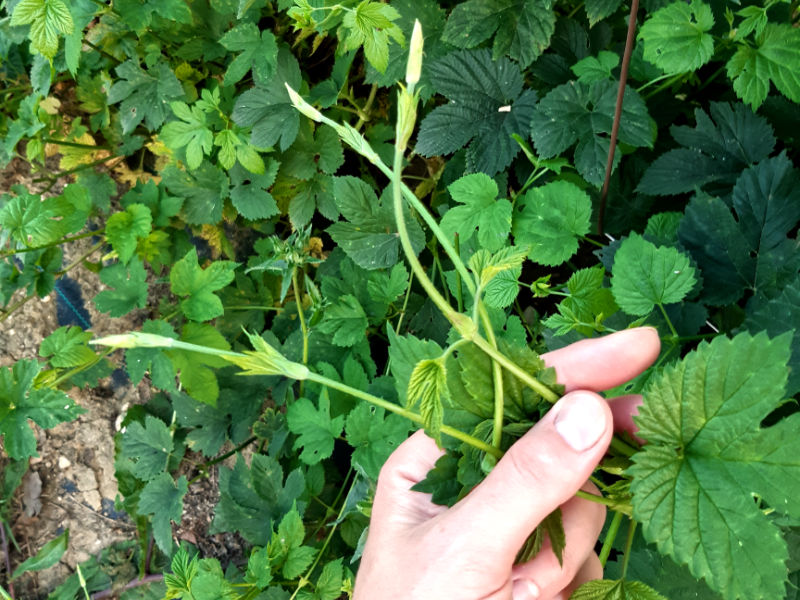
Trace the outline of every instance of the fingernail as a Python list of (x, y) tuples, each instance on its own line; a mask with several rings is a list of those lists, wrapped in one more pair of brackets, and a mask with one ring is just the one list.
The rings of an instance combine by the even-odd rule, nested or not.
[(556, 430), (565, 442), (576, 451), (585, 451), (596, 444), (605, 431), (607, 418), (604, 408), (600, 403), (597, 398), (586, 393), (577, 392), (568, 395), (562, 399), (556, 407), (557, 412), (555, 418), (554, 425)]
[(534, 600), (538, 598), (540, 594), (539, 587), (534, 583), (528, 580), (518, 579), (513, 582), (512, 595), (513, 600)]

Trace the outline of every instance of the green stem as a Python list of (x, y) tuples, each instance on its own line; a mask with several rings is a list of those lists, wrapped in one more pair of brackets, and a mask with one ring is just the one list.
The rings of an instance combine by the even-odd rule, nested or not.
[(640, 93), (647, 88), (672, 76), (668, 74), (665, 74), (650, 80), (637, 88), (636, 89), (637, 93)]
[[(414, 275), (413, 271), (409, 274), (409, 278), (405, 295), (404, 300), (398, 321), (395, 327), (395, 333), (399, 334), (401, 325), (407, 309), (408, 304), (410, 297)], [(388, 370), (388, 363), (387, 368)]]
[[(496, 360), (492, 358), (492, 369), (494, 393), (494, 406), (492, 440), (492, 446), (500, 449), (502, 437), (504, 418), (504, 394), (502, 370), (501, 364)], [(477, 304), (479, 317), (487, 338), (489, 345), (497, 352), (497, 341), (487, 311), (481, 300), (480, 296), (476, 295), (474, 300)]]
[(684, 78), (685, 74), (681, 73), (674, 76), (669, 79), (652, 91), (643, 97), (644, 100), (646, 100), (675, 84), (677, 82)]
[(257, 440), (257, 436), (252, 436), (238, 446), (222, 455), (204, 463), (198, 467), (200, 469), (204, 471), (187, 482), (189, 485), (202, 478), (207, 476), (207, 469), (223, 461), (244, 449), (252, 443)]
[[(336, 381), (330, 379), (322, 375), (309, 371), (306, 379), (328, 387), (338, 390), (404, 417), (417, 424), (424, 425), (424, 420), (421, 415), (391, 402)], [(486, 452), (499, 459), (504, 454), (500, 450), (474, 437), (444, 424), (441, 428), (442, 433), (459, 440), (481, 451)]]
[(250, 310), (273, 311), (280, 312), (285, 309), (282, 307), (266, 306), (254, 305), (225, 305), (223, 310)]
[(368, 98), (363, 108), (359, 109), (359, 119), (355, 125), (355, 129), (358, 130), (371, 118), (370, 112), (377, 93), (378, 88), (377, 84), (372, 84)]
[(62, 276), (73, 269), (79, 265), (87, 258), (102, 247), (105, 243), (105, 240), (97, 243), (62, 270), (58, 272), (58, 276)]
[(632, 546), (637, 525), (637, 522), (631, 518), (629, 524), (628, 534), (626, 540), (625, 550), (621, 572), (621, 578), (625, 578), (627, 571)]
[[(463, 297), (462, 278), (460, 273), (456, 270), (456, 290), (457, 310), (462, 313), (464, 309), (463, 304)], [(460, 254), (460, 247), (459, 234), (455, 232), (454, 237), (454, 248), (456, 253)]]
[[(308, 365), (309, 337), (308, 328), (305, 320), (298, 280), (298, 269), (295, 267), (292, 274), (292, 284), (295, 297), (295, 302), (297, 307), (298, 317), (300, 322), (303, 339), (302, 360), (303, 365)], [(302, 393), (302, 381), (301, 383), (301, 395)]]
[(99, 229), (97, 230), (88, 232), (70, 237), (63, 238), (55, 242), (33, 247), (29, 247), (15, 250), (11, 250), (0, 253), (0, 259), (18, 254), (25, 253), (48, 248), (93, 236), (104, 234), (104, 229)]
[(627, 457), (631, 457), (639, 451), (625, 442), (621, 439), (616, 436), (613, 436), (610, 443), (610, 448), (616, 451), (617, 453)]
[(620, 512), (615, 512), (606, 535), (602, 548), (598, 556), (601, 564), (605, 568), (607, 560), (620, 527), (624, 515)]
[(589, 243), (601, 248), (605, 248), (605, 245), (601, 243), (586, 236), (581, 236), (582, 240)]
[(71, 369), (54, 380), (54, 381), (48, 386), (55, 389), (62, 383), (79, 373), (89, 369), (97, 364), (110, 353), (114, 351), (114, 348), (110, 348), (98, 355), (90, 362), (80, 366)]
[(575, 496), (595, 503), (614, 508), (616, 510), (620, 506), (620, 502), (595, 494), (581, 490), (578, 490), (575, 495)]
[(106, 146), (101, 146), (89, 144), (85, 144), (63, 140), (61, 140), (50, 138), (43, 138), (41, 142), (48, 143), (58, 145), (78, 148), (82, 148), (96, 150), (110, 150), (110, 148)]
[(6, 320), (13, 313), (35, 297), (34, 295), (30, 295), (25, 297), (8, 308), (2, 316), (0, 316), (0, 323)]
[(667, 314), (665, 309), (662, 303), (659, 303), (658, 306), (673, 336), (673, 339), (677, 339), (679, 337), (676, 330)]

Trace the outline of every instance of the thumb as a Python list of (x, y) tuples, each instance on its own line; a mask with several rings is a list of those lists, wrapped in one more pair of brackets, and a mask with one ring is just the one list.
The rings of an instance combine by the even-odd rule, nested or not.
[[(512, 564), (519, 549), (536, 526), (556, 508), (571, 498), (586, 481), (606, 451), (613, 433), (612, 413), (603, 398), (591, 392), (575, 391), (566, 395), (527, 433), (513, 445), (483, 482), (444, 516), (455, 524), (462, 523), (461, 529), (467, 537), (466, 544)], [(464, 532), (463, 523), (469, 523), (468, 531)]]

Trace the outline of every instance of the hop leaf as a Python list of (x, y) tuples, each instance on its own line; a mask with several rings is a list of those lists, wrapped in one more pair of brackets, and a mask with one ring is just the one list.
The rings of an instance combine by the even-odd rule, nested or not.
[(30, 37), (33, 47), (44, 56), (52, 61), (58, 51), (59, 41), (59, 34), (70, 35), (73, 31), (74, 25), (68, 4), (62, 0), (21, 0), (15, 7), (11, 20), (11, 26), (18, 26), (30, 24)]
[(570, 600), (667, 600), (666, 598), (642, 582), (621, 579), (616, 581), (608, 580), (593, 580), (582, 585), (570, 596)]
[(479, 242), (483, 248), (493, 252), (499, 250), (506, 243), (511, 227), (511, 204), (507, 199), (497, 199), (499, 191), (496, 183), (487, 175), (483, 173), (465, 175), (448, 186), (448, 190), (455, 201), (461, 204), (449, 209), (441, 221), (441, 227), (451, 239), (456, 232), (462, 243), (467, 242), (477, 230)]
[(447, 374), (444, 362), (441, 357), (436, 359), (425, 359), (417, 363), (412, 372), (409, 380), (406, 407), (413, 408), (418, 402), (420, 406), (420, 412), (427, 432), (441, 445), (440, 431), (443, 421), (444, 401), (448, 394), (447, 387)]
[(674, 248), (658, 247), (636, 234), (632, 235), (624, 240), (614, 256), (613, 275), (611, 282), (612, 292), (617, 303), (626, 313), (637, 316), (648, 315), (655, 306), (679, 302), (685, 297), (695, 284), (694, 269), (690, 266), (688, 257)]
[(644, 58), (657, 66), (670, 75), (696, 70), (709, 61), (713, 53), (713, 36), (708, 33), (714, 25), (714, 20), (711, 7), (700, 0), (691, 0), (690, 5), (682, 1), (674, 2), (656, 11), (642, 26), (639, 37), (644, 43)]
[(343, 27), (349, 31), (343, 43), (343, 51), (354, 50), (363, 46), (365, 56), (371, 65), (380, 72), (384, 72), (388, 66), (390, 38), (400, 45), (405, 44), (405, 38), (401, 30), (394, 22), (400, 15), (396, 10), (387, 4), (363, 0), (355, 9), (347, 12), (342, 22)]
[(345, 416), (341, 415), (331, 419), (330, 412), (330, 401), (327, 393), (323, 392), (319, 398), (319, 410), (308, 398), (301, 398), (289, 406), (287, 410), (287, 423), (290, 431), (298, 435), (294, 445), (294, 449), (303, 448), (299, 458), (307, 464), (312, 465), (331, 456), (335, 440), (341, 433), (344, 426)]
[(800, 421), (800, 415), (793, 415), (766, 429), (759, 426), (763, 419), (783, 402), (790, 338), (788, 334), (770, 341), (764, 333), (752, 337), (744, 332), (733, 339), (717, 337), (710, 343), (704, 342), (681, 362), (670, 366), (650, 381), (644, 393), (645, 402), (635, 420), (639, 429), (637, 434), (648, 442), (633, 458), (634, 464), (630, 469), (634, 517), (642, 524), (645, 537), (681, 564), (687, 564), (694, 575), (704, 579), (727, 599), (742, 598), (780, 599), (785, 595), (787, 544), (754, 497), (763, 500), (770, 509), (797, 518), (800, 514), (800, 443), (796, 434)]
[(196, 251), (193, 247), (182, 259), (175, 264), (170, 274), (170, 280), (172, 292), (179, 296), (185, 297), (181, 302), (181, 308), (187, 318), (197, 321), (207, 321), (223, 314), (224, 310), (221, 300), (213, 292), (227, 286), (234, 278), (234, 270), (238, 264), (230, 261), (214, 261), (208, 268), (203, 269), (199, 266)]

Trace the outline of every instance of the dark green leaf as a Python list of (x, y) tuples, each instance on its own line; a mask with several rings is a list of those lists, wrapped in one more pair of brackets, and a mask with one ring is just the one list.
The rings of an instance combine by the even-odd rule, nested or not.
[(63, 533), (45, 544), (35, 555), (27, 559), (16, 568), (10, 578), (14, 579), (26, 572), (43, 570), (56, 564), (66, 551), (68, 547), (69, 529), (66, 529)]
[(139, 65), (135, 59), (128, 59), (115, 69), (118, 79), (108, 91), (108, 104), (120, 103), (120, 116), (124, 134), (130, 134), (143, 120), (149, 131), (155, 131), (163, 124), (168, 113), (168, 101), (182, 98), (184, 94), (183, 88), (173, 72), (166, 63), (160, 61), (144, 70)]
[(307, 464), (315, 464), (331, 455), (335, 439), (340, 435), (344, 426), (344, 416), (341, 415), (332, 419), (330, 415), (330, 402), (327, 393), (322, 393), (319, 398), (319, 410), (308, 398), (301, 398), (289, 406), (287, 410), (287, 423), (290, 430), (298, 436), (293, 449), (304, 448), (298, 457)]
[(278, 50), (274, 34), (268, 30), (260, 32), (257, 26), (251, 23), (242, 23), (229, 30), (218, 42), (228, 50), (241, 53), (234, 58), (225, 73), (223, 85), (228, 86), (233, 85), (240, 81), (252, 67), (253, 77), (257, 84), (266, 84), (276, 71)]
[(186, 255), (174, 265), (170, 273), (171, 290), (175, 294), (186, 298), (181, 301), (181, 308), (187, 318), (197, 321), (207, 321), (223, 314), (223, 306), (218, 296), (213, 293), (229, 284), (234, 278), (233, 272), (238, 264), (230, 261), (214, 261), (205, 270), (199, 266), (196, 249), (192, 248)]
[(95, 353), (86, 343), (94, 336), (89, 332), (85, 332), (78, 326), (64, 326), (57, 329), (42, 341), (38, 354), (44, 358), (51, 357), (47, 360), (53, 367), (74, 367), (91, 363), (96, 357)]
[(159, 549), (167, 555), (171, 554), (173, 549), (171, 522), (180, 523), (183, 511), (183, 499), (188, 489), (188, 483), (186, 477), (181, 475), (176, 482), (168, 473), (163, 472), (147, 483), (141, 492), (138, 504), (138, 513), (145, 515), (152, 515), (153, 535)]

